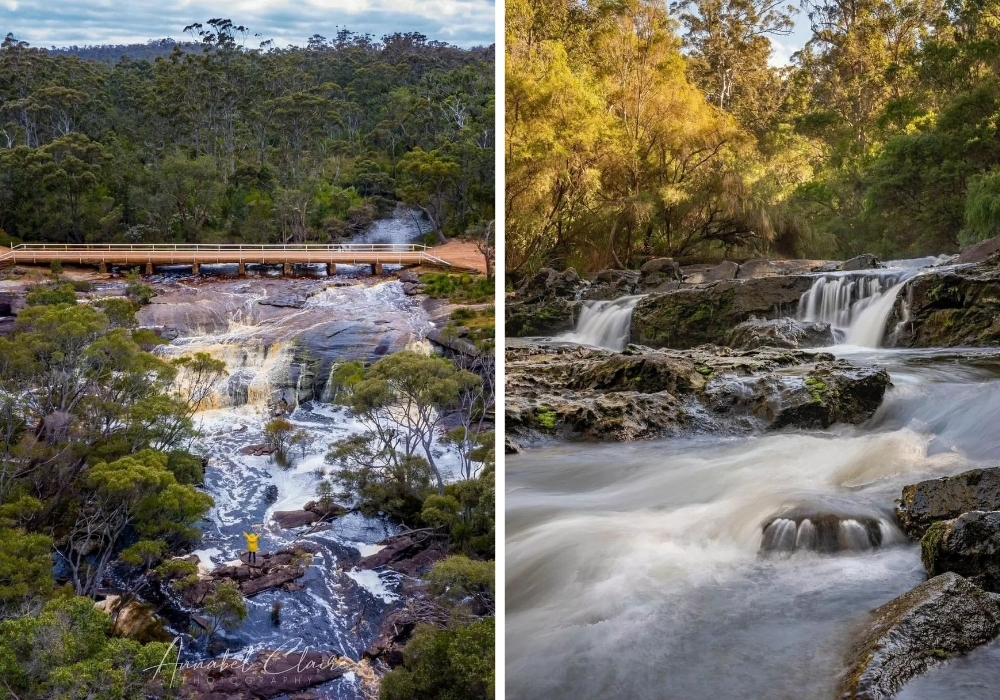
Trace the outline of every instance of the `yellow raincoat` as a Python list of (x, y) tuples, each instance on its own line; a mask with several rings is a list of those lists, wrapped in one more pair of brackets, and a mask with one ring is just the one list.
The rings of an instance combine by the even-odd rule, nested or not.
[(258, 534), (250, 534), (244, 532), (243, 535), (247, 542), (247, 550), (252, 553), (257, 552), (258, 548), (258, 542), (260, 535)]

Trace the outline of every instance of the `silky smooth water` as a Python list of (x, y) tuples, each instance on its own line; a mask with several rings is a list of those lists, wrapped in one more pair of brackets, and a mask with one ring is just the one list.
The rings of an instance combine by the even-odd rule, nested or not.
[(553, 340), (615, 350), (623, 350), (628, 343), (633, 310), (643, 295), (631, 295), (612, 300), (585, 301), (574, 331), (557, 336)]
[[(861, 363), (880, 362), (889, 368), (894, 384), (876, 415), (866, 425), (735, 438), (689, 438), (618, 444), (556, 444), (506, 458), (507, 535), (507, 697), (559, 699), (616, 697), (670, 699), (760, 698), (796, 700), (834, 697), (846, 652), (867, 612), (926, 579), (916, 544), (899, 544), (835, 554), (807, 552), (762, 556), (759, 552), (764, 521), (793, 508), (888, 518), (903, 485), (992, 463), (1000, 444), (1000, 355), (977, 351), (854, 351), (838, 350)], [(935, 669), (947, 687), (909, 698), (963, 697), (957, 670)], [(1000, 668), (993, 667), (991, 681), (1000, 683)]]

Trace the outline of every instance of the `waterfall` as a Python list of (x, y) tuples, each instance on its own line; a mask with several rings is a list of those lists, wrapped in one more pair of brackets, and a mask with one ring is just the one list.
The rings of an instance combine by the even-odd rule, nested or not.
[(616, 350), (623, 350), (628, 342), (633, 309), (642, 295), (631, 295), (608, 301), (586, 301), (583, 306), (575, 330), (556, 337), (560, 341)]
[(881, 345), (887, 320), (904, 283), (915, 274), (915, 270), (892, 270), (865, 274), (856, 273), (829, 275), (818, 278), (809, 290), (804, 293), (800, 299), (798, 319), (805, 321), (829, 323), (839, 334), (846, 344), (867, 347), (877, 347)]

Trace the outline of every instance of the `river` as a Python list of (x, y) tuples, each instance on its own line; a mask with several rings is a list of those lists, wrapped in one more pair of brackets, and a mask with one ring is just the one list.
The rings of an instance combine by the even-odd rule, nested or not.
[[(891, 508), (903, 485), (990, 464), (1000, 446), (1000, 353), (980, 350), (898, 350), (842, 344), (828, 350), (862, 364), (878, 363), (889, 370), (893, 383), (877, 413), (864, 426), (734, 437), (703, 436), (614, 444), (553, 443), (506, 458), (507, 695), (520, 698), (654, 698), (658, 699), (761, 698), (794, 700), (835, 698), (846, 651), (869, 611), (926, 580), (917, 545), (908, 542), (895, 526)], [(846, 521), (872, 518), (882, 523), (883, 545), (823, 554), (813, 551), (761, 554), (762, 524), (787, 512), (834, 513)], [(996, 698), (998, 642), (913, 680), (899, 697), (909, 700)], [(878, 289), (842, 300), (848, 306), (863, 302), (841, 320), (843, 337), (879, 344), (891, 330), (861, 334), (856, 322), (885, 323), (866, 313), (908, 273), (879, 273)]]
[[(356, 570), (357, 559), (380, 549), (374, 544), (397, 530), (389, 520), (350, 513), (324, 528), (284, 530), (271, 517), (275, 511), (300, 509), (315, 497), (321, 471), (333, 470), (323, 459), (331, 442), (363, 430), (348, 410), (329, 403), (328, 377), (339, 362), (350, 360), (372, 361), (401, 349), (431, 351), (424, 334), (435, 325), (419, 299), (407, 296), (395, 278), (367, 278), (367, 267), (338, 266), (338, 275), (327, 279), (317, 267), (316, 275), (281, 279), (262, 269), (242, 280), (224, 276), (232, 270), (203, 266), (200, 279), (168, 272), (156, 279), (158, 295), (140, 314), (141, 325), (159, 328), (175, 339), (156, 351), (167, 359), (204, 351), (226, 363), (226, 372), (195, 421), (201, 434), (192, 449), (208, 458), (204, 487), (216, 503), (202, 527), (204, 537), (197, 554), (205, 571), (237, 559), (246, 546), (241, 533), (259, 530), (261, 551), (272, 551), (303, 540), (320, 548), (305, 576), (297, 581), (304, 589), (293, 593), (280, 589), (263, 592), (247, 600), (249, 615), (239, 629), (221, 634), (223, 645), (236, 655), (264, 649), (336, 651), (356, 661), (378, 634), (384, 615), (403, 604), (399, 575)], [(310, 442), (288, 470), (278, 466), (268, 457), (243, 454), (243, 447), (265, 443), (263, 429), (275, 406), (283, 406), (292, 425), (309, 432)], [(419, 224), (400, 209), (393, 218), (377, 222), (359, 239), (368, 242), (406, 242), (420, 236)], [(313, 690), (314, 697), (352, 699), (366, 696), (358, 677), (352, 673)], [(186, 638), (185, 660), (206, 657), (205, 645)], [(439, 463), (447, 477), (456, 464), (456, 456), (442, 446)], [(280, 605), (280, 625), (272, 624), (272, 608)]]

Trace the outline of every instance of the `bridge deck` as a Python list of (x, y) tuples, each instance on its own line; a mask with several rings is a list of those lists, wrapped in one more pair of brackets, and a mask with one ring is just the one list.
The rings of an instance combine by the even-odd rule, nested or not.
[(451, 267), (452, 263), (431, 253), (425, 246), (405, 244), (283, 245), (248, 245), (226, 244), (191, 245), (181, 244), (24, 244), (8, 249), (0, 249), (0, 264), (47, 264), (57, 260), (65, 264), (96, 265), (154, 265), (251, 264), (364, 264), (380, 266), (384, 264), (414, 265), (427, 264)]

